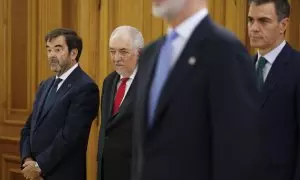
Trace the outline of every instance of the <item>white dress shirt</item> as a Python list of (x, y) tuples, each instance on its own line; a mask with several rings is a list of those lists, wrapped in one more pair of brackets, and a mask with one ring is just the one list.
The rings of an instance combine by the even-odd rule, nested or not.
[(57, 91), (58, 91), (61, 86), (64, 82), (74, 70), (78, 67), (78, 63), (75, 64), (68, 70), (60, 76), (61, 77), (56, 76), (56, 79), (59, 78), (63, 80), (58, 84)]
[[(208, 14), (208, 9), (205, 8), (200, 10), (190, 17), (185, 20), (180, 24), (176, 27), (175, 28), (176, 33), (177, 31), (178, 36), (172, 42), (173, 49), (172, 53), (171, 66), (173, 67), (177, 61), (184, 48), (190, 37), (195, 29), (200, 23)], [(168, 33), (169, 33), (173, 30), (172, 28), (168, 28)]]
[[(286, 44), (286, 41), (283, 41), (282, 43), (278, 45), (278, 46), (268, 53), (263, 56), (267, 61), (267, 62), (264, 68), (263, 69), (263, 75), (264, 81), (265, 81), (270, 70), (274, 62), (279, 54), (282, 50)], [(257, 67), (258, 61), (258, 59), (262, 56), (258, 50), (258, 58), (256, 63), (256, 67)]]
[[(127, 93), (134, 79), (137, 72), (137, 66), (129, 78), (126, 83), (125, 93), (122, 100), (120, 105), (121, 105), (123, 101), (126, 96)], [(120, 75), (120, 79), (117, 85), (117, 90), (121, 84), (121, 79), (125, 77), (121, 76)]]

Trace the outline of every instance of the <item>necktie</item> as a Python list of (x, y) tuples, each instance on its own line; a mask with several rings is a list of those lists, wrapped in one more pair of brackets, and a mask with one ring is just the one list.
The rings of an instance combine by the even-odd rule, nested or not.
[(55, 101), (57, 93), (57, 89), (58, 85), (62, 80), (63, 79), (57, 78), (56, 79), (53, 84), (48, 94), (47, 98), (45, 102), (44, 108), (43, 109), (45, 110), (52, 106)]
[(171, 31), (166, 38), (165, 42), (162, 47), (160, 51), (160, 52), (153, 79), (150, 91), (148, 105), (148, 124), (151, 128), (153, 124), (155, 112), (162, 88), (168, 76), (169, 72), (171, 68), (171, 61), (173, 48), (172, 45), (172, 41), (176, 38), (178, 34), (174, 31)]
[(113, 109), (113, 115), (118, 112), (119, 108), (125, 94), (126, 86), (126, 84), (129, 79), (130, 78), (122, 78), (121, 81), (121, 83), (117, 91), (114, 102)]
[(261, 90), (264, 83), (263, 70), (265, 66), (268, 61), (263, 57), (261, 56), (258, 61), (256, 70), (257, 78), (257, 86), (259, 90)]

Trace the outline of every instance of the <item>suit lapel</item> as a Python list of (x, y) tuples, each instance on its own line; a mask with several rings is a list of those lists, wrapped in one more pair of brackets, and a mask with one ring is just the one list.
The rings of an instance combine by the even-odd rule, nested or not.
[(133, 93), (132, 92), (136, 83), (135, 84), (135, 80), (134, 79), (130, 87), (129, 88), (127, 93), (123, 101), (120, 106), (119, 111), (115, 114), (121, 114), (131, 102), (132, 101), (132, 97)]
[(156, 42), (153, 48), (153, 51), (151, 48), (148, 53), (143, 55), (143, 67), (146, 67), (144, 68), (139, 70), (137, 74), (139, 79), (138, 78), (138, 83), (140, 88), (137, 95), (136, 96), (137, 103), (139, 107), (144, 107), (146, 108), (141, 108), (141, 111), (135, 112), (139, 118), (136, 119), (141, 119), (142, 121), (135, 122), (134, 126), (138, 127), (139, 126), (141, 127), (140, 130), (139, 135), (142, 140), (143, 136), (147, 129), (148, 120), (147, 119), (148, 115), (148, 111), (149, 93), (154, 73), (161, 47), (162, 47), (165, 40), (165, 36)]
[(36, 125), (36, 127), (40, 124), (45, 117), (55, 105), (63, 96), (64, 95), (72, 88), (72, 84), (77, 78), (81, 71), (82, 71), (80, 67), (77, 67), (69, 76), (63, 83), (57, 92), (57, 96), (52, 106), (47, 109), (43, 110), (42, 111), (38, 121)]
[[(290, 46), (287, 43), (285, 46), (279, 54), (273, 64), (268, 74), (262, 89), (262, 106), (264, 105), (271, 91), (274, 89), (275, 85), (276, 79), (281, 76), (286, 65), (288, 64), (290, 55), (292, 50)], [(256, 58), (257, 60), (257, 55)]]
[(135, 78), (138, 85), (135, 92), (134, 112), (133, 125), (132, 123), (133, 129), (133, 148), (132, 166), (138, 168), (137, 171), (142, 172), (143, 156), (144, 140), (146, 135), (147, 129), (147, 119), (148, 101), (149, 91), (151, 84), (151, 80), (153, 76), (154, 68), (157, 61), (158, 55), (162, 45), (164, 41), (164, 38), (161, 38), (151, 45), (142, 53), (139, 64), (139, 69)]
[(156, 111), (154, 120), (156, 124), (158, 116), (163, 112), (163, 111), (171, 97), (175, 94), (177, 88), (187, 77), (191, 70), (195, 69), (197, 63), (199, 63), (199, 54), (205, 54), (205, 47), (203, 43), (207, 35), (211, 28), (211, 21), (209, 17), (206, 17), (196, 28), (192, 34), (186, 45), (183, 50), (182, 53), (173, 68), (162, 90), (161, 94)]
[(120, 77), (116, 72), (116, 76), (113, 79), (112, 84), (110, 86), (111, 88), (109, 89), (110, 95), (107, 103), (108, 107), (108, 110), (107, 119), (111, 119), (113, 116), (112, 114), (113, 110), (114, 100), (117, 88), (117, 85), (119, 81)]
[(111, 128), (114, 125), (121, 120), (124, 113), (128, 113), (128, 107), (132, 105), (131, 104), (133, 99), (133, 90), (135, 86), (136, 82), (134, 79), (123, 101), (120, 106), (119, 111), (114, 115), (110, 117), (107, 125), (107, 129)]
[(51, 80), (46, 81), (46, 83), (40, 99), (39, 100), (38, 105), (38, 109), (35, 116), (32, 126), (35, 127), (35, 125), (40, 118), (43, 108), (47, 95), (51, 88), (51, 86), (54, 82), (55, 80), (55, 76), (50, 79)]

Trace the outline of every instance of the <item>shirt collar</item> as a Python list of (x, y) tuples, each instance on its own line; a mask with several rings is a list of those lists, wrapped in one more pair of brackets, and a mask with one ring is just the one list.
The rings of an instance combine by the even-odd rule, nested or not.
[[(138, 67), (136, 67), (133, 72), (129, 78), (130, 79), (132, 79), (133, 80), (137, 72)], [(120, 79), (124, 78), (124, 76), (120, 75)]]
[[(268, 63), (273, 64), (279, 54), (282, 50), (286, 44), (286, 43), (285, 39), (283, 42), (278, 45), (278, 46), (268, 53), (263, 56), (268, 62)], [(259, 52), (258, 50), (258, 59), (262, 56)]]
[(57, 75), (56, 78), (59, 78), (63, 80), (61, 81), (63, 81), (68, 78), (68, 77), (75, 69), (76, 68), (78, 67), (78, 63), (75, 64), (68, 70), (59, 77)]
[[(196, 12), (196, 13), (185, 20), (175, 28), (175, 30), (178, 34), (179, 36), (184, 38), (185, 39), (189, 39), (192, 33), (200, 22), (208, 15), (208, 10), (207, 8), (203, 8)], [(169, 27), (168, 29), (168, 33), (169, 33), (174, 29), (170, 27)]]

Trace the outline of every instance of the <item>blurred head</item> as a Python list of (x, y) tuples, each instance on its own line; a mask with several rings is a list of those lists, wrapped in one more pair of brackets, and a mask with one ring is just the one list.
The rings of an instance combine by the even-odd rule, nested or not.
[(257, 48), (261, 51), (260, 52), (266, 53), (270, 51), (279, 45), (284, 39), (285, 32), (287, 28), (289, 20), (290, 10), (290, 6), (287, 0), (249, 0), (248, 25), (248, 34), (250, 39), (250, 43), (252, 47)]
[(61, 75), (69, 69), (75, 64), (78, 62), (81, 54), (82, 48), (82, 41), (80, 37), (78, 36), (76, 32), (70, 29), (60, 28), (53, 30), (46, 35), (45, 39), (48, 59), (51, 71), (55, 72), (59, 76)]
[(154, 16), (165, 18), (165, 19), (170, 20), (174, 19), (180, 13), (184, 6), (187, 0), (152, 0), (152, 12)]
[(201, 9), (206, 8), (207, 8), (207, 0), (152, 0), (152, 14), (155, 16), (160, 17), (166, 20), (170, 26), (174, 28), (175, 27), (180, 24), (186, 19), (193, 15)]
[(129, 77), (133, 72), (137, 65), (137, 63), (139, 55), (141, 48), (143, 48), (144, 44), (143, 36), (139, 30), (133, 27), (129, 26), (120, 26), (115, 29), (112, 33), (110, 37), (109, 46), (110, 55), (112, 63), (116, 72), (124, 77)]

